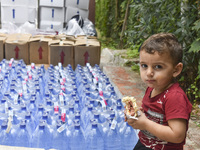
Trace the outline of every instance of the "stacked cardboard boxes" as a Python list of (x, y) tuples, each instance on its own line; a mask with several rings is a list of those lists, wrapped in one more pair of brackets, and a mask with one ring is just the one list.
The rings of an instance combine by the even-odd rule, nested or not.
[(47, 29), (47, 28), (56, 30), (57, 31), (61, 30), (61, 29), (65, 28), (65, 26), (72, 17), (76, 15), (79, 15), (84, 19), (89, 17), (89, 8), (90, 0), (1, 0), (1, 22), (3, 27), (8, 23), (10, 22), (15, 24), (15, 25), (19, 26), (25, 23), (25, 22), (29, 22), (34, 24), (41, 29)]
[(40, 64), (50, 64), (57, 65), (61, 62), (64, 67), (70, 63), (74, 70), (78, 64), (83, 66), (89, 63), (93, 66), (96, 64), (100, 64), (100, 59), (101, 47), (100, 42), (96, 39), (89, 39), (84, 36), (75, 38), (76, 37), (63, 35), (61, 36), (52, 36), (42, 35), (32, 36), (29, 34), (10, 34), (6, 35), (0, 35), (0, 61), (4, 58), (8, 60), (12, 58), (16, 60), (23, 59), (27, 65), (31, 63)]
[(15, 23), (14, 24), (19, 26), (23, 24), (28, 21), (29, 22), (34, 23), (32, 24), (37, 24), (37, 18), (38, 0), (1, 0), (1, 19), (2, 27), (9, 22)]
[(66, 40), (53, 40), (49, 42), (49, 64), (58, 65), (59, 62), (61, 62), (63, 66), (68, 66), (66, 65), (71, 64), (72, 68), (74, 68), (74, 41)]
[(61, 29), (65, 28), (65, 26), (72, 17), (76, 15), (81, 15), (81, 16), (83, 19), (88, 18), (89, 12), (89, 4), (90, 0), (56, 0), (50, 1), (44, 0), (40, 0), (40, 5), (39, 3), (40, 9), (40, 21), (39, 25), (40, 29), (47, 29), (45, 28), (53, 29), (57, 31), (61, 30)]
[(8, 35), (7, 35), (5, 43), (5, 57), (6, 59), (10, 59), (13, 58), (17, 60), (22, 59), (23, 59), (26, 64), (29, 64), (29, 42), (31, 35), (29, 34), (10, 34)]
[(89, 12), (89, 4), (90, 0), (66, 0), (66, 1), (65, 5), (66, 9), (65, 19), (66, 23), (74, 16), (76, 15), (80, 15), (83, 19), (88, 18)]
[(55, 31), (60, 31), (58, 30), (63, 29), (64, 23), (64, 19), (65, 19), (64, 15), (65, 9), (64, 4), (64, 0), (46, 0), (40, 0), (39, 7), (40, 5), (40, 21), (39, 25), (40, 29), (48, 29), (46, 28), (57, 30)]
[(51, 35), (50, 37), (43, 36), (41, 35), (33, 37), (32, 37), (29, 42), (30, 42), (29, 45), (30, 59), (30, 63), (32, 62), (38, 64), (48, 64), (49, 62), (48, 58), (49, 52), (48, 44), (52, 39)]
[(74, 51), (75, 54), (74, 61), (76, 67), (78, 63), (79, 64), (83, 66), (87, 65), (86, 64), (86, 63), (90, 63), (93, 67), (96, 64), (100, 64), (100, 59), (101, 49), (100, 42), (96, 39), (90, 39), (80, 38), (75, 42)]
[(7, 36), (6, 38), (6, 34), (0, 34), (0, 60), (4, 59), (5, 57), (5, 43)]

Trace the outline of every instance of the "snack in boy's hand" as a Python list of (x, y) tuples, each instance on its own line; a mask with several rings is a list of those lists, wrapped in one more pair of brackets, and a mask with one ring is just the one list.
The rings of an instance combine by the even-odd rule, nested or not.
[[(131, 108), (132, 107), (133, 107), (134, 111), (134, 116), (135, 118), (139, 116), (139, 112), (138, 114), (139, 109), (136, 102), (136, 99), (133, 97), (125, 96), (127, 97), (122, 98), (122, 102), (126, 104), (126, 114), (130, 116), (131, 116)], [(132, 101), (132, 105), (130, 104)]]

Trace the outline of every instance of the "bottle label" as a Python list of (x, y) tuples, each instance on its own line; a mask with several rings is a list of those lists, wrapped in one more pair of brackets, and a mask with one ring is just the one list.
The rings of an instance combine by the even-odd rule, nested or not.
[(26, 77), (25, 76), (24, 81), (28, 81), (28, 78)]
[(61, 89), (64, 93), (65, 91), (66, 90), (64, 86), (61, 86)]
[(99, 94), (102, 98), (103, 96), (103, 91), (101, 91), (103, 90), (99, 91)]
[(61, 80), (60, 78), (60, 85), (64, 85), (65, 83), (62, 78)]
[(106, 106), (104, 101), (101, 100), (100, 102), (102, 106), (103, 110), (106, 110)]
[(61, 107), (62, 106), (64, 106), (64, 100), (63, 93), (60, 93), (59, 98)]
[(62, 132), (66, 129), (66, 124), (64, 124), (58, 128), (57, 131), (57, 132), (61, 133)]
[(35, 64), (33, 63), (31, 63), (31, 69), (35, 69)]
[(63, 109), (61, 114), (61, 118), (62, 122), (65, 122), (66, 117), (66, 113), (65, 109)]
[(15, 105), (18, 104), (18, 94), (15, 94), (14, 97), (14, 103)]
[(114, 129), (116, 128), (117, 122), (114, 118), (111, 124), (111, 129), (115, 130)]
[(97, 84), (97, 80), (93, 78), (93, 82), (96, 86)]
[(108, 105), (105, 99), (103, 98), (102, 98), (106, 106)]
[(26, 81), (22, 81), (23, 89), (23, 91), (27, 91), (27, 88)]
[(32, 74), (30, 72), (28, 75), (28, 79), (31, 80), (32, 80)]
[(9, 116), (8, 120), (7, 129), (6, 128), (6, 133), (9, 133), (11, 129), (12, 125), (11, 118)]
[(13, 117), (14, 113), (13, 110), (9, 110), (9, 113), (8, 113), (11, 121), (13, 121)]
[(58, 65), (61, 70), (62, 67), (62, 63), (59, 62)]
[(54, 105), (54, 113), (57, 114), (59, 113), (59, 109), (58, 102), (55, 102)]
[(64, 83), (66, 82), (66, 78), (64, 77), (62, 78)]
[(100, 97), (104, 103), (104, 105), (108, 106), (106, 105), (108, 105), (106, 101), (102, 95), (100, 95)]
[(98, 83), (98, 77), (96, 76), (95, 78)]
[(9, 113), (8, 104), (6, 101), (5, 106), (5, 111), (7, 115)]
[(18, 94), (19, 94), (21, 98), (22, 96), (22, 89), (20, 89)]

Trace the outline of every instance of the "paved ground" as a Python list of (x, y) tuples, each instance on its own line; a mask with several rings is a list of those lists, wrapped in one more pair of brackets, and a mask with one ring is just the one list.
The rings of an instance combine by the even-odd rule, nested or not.
[[(141, 105), (142, 98), (146, 87), (145, 86), (142, 82), (138, 73), (134, 72), (128, 67), (123, 67), (123, 63), (124, 64), (126, 60), (120, 58), (120, 56), (118, 53), (124, 52), (123, 50), (121, 51), (114, 51), (107, 49), (103, 49), (102, 52), (101, 57), (101, 61), (100, 66), (107, 75), (115, 87), (115, 90), (119, 92), (118, 93), (120, 97), (127, 96), (134, 96), (137, 100), (138, 105)], [(200, 128), (193, 122), (195, 121), (190, 120), (189, 125), (189, 127), (187, 135), (186, 144), (184, 148), (184, 150), (200, 150)]]

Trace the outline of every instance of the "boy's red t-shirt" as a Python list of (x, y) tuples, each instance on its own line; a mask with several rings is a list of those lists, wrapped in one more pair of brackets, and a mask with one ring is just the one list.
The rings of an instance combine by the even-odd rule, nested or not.
[[(150, 99), (151, 93), (153, 89), (148, 87), (144, 96), (143, 101), (142, 107), (146, 116), (151, 120), (157, 123), (168, 126), (167, 120), (178, 118), (186, 119), (187, 121), (187, 129), (190, 115), (192, 108), (192, 106), (187, 97), (185, 93), (180, 87), (178, 83), (175, 83), (165, 91), (162, 93)], [(145, 146), (154, 150), (179, 150), (183, 149), (183, 145), (185, 144), (185, 140), (181, 143), (175, 144), (177, 143), (172, 143), (164, 141), (161, 140), (156, 137), (147, 131), (142, 130), (139, 132), (139, 136), (140, 140)]]

